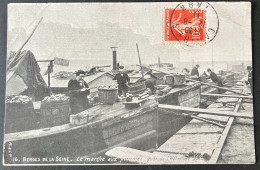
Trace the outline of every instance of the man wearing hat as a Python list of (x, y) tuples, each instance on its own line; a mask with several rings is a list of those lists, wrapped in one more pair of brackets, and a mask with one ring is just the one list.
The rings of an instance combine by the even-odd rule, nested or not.
[(248, 80), (247, 78), (246, 84), (248, 84), (249, 83), (251, 91), (252, 96), (253, 94), (253, 81), (252, 77), (253, 79), (252, 71), (252, 67), (251, 66), (247, 66), (248, 76)]
[(116, 80), (118, 84), (118, 94), (120, 97), (123, 93), (124, 97), (128, 91), (128, 84), (130, 81), (130, 79), (126, 73), (124, 73), (124, 71), (121, 67), (119, 70), (119, 74), (118, 72), (113, 79), (114, 80)]
[[(222, 80), (216, 75), (217, 74), (212, 71), (210, 70), (212, 69), (208, 68), (207, 71), (209, 75), (207, 78), (209, 78), (215, 83), (217, 83), (217, 86), (222, 87), (223, 87), (223, 85)], [(223, 91), (220, 89), (218, 89), (218, 93), (219, 91), (220, 95)]]
[(87, 95), (91, 94), (90, 93), (89, 87), (88, 85), (83, 79), (85, 72), (81, 70), (80, 70), (76, 72), (76, 77), (75, 79), (71, 79), (68, 83), (68, 88), (70, 96), (70, 106), (72, 114), (76, 114), (85, 110), (88, 108), (88, 100)]
[(199, 69), (199, 64), (196, 64), (195, 68), (194, 66), (191, 72), (191, 76), (197, 76), (197, 78), (199, 78), (199, 74), (198, 67)]

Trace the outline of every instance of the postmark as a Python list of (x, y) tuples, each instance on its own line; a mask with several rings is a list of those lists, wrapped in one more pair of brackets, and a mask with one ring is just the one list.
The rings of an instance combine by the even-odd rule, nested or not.
[(219, 26), (219, 21), (217, 13), (213, 6), (206, 2), (184, 2), (179, 4), (173, 9), (169, 8), (165, 9), (164, 20), (164, 43), (177, 43), (184, 44), (188, 46), (199, 45), (203, 45), (208, 43), (212, 41), (216, 36), (218, 32)]

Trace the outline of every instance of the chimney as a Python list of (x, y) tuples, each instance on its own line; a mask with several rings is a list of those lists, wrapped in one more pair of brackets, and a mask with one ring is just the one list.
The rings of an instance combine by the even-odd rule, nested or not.
[(111, 47), (113, 56), (113, 70), (117, 70), (117, 55), (116, 51), (117, 47)]
[(161, 67), (160, 58), (159, 56), (158, 59), (158, 67)]

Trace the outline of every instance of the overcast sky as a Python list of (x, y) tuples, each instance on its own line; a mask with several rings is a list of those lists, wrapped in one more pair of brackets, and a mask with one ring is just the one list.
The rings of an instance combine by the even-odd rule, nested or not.
[[(79, 28), (96, 28), (99, 22), (105, 22), (118, 23), (123, 28), (128, 28), (132, 29), (134, 33), (141, 34), (147, 36), (152, 44), (162, 44), (163, 21), (162, 23), (164, 8), (172, 8), (176, 7), (177, 3), (113, 3), (82, 3), (58, 4), (54, 3), (38, 4), (8, 4), (8, 30), (21, 27), (26, 29), (28, 33), (32, 30), (36, 22), (43, 16), (43, 22), (61, 23), (68, 24), (74, 27)], [(207, 45), (195, 47), (186, 47), (182, 45), (170, 44), (165, 44), (168, 46), (172, 46), (179, 50), (181, 61), (191, 61), (192, 58), (202, 61), (211, 60), (213, 54), (214, 60), (218, 61), (231, 60), (251, 60), (252, 56), (251, 41), (251, 7), (250, 3), (239, 2), (231, 3), (232, 2), (227, 3), (223, 2), (219, 3), (214, 2), (210, 2), (217, 12), (220, 24), (218, 33), (214, 40)]]

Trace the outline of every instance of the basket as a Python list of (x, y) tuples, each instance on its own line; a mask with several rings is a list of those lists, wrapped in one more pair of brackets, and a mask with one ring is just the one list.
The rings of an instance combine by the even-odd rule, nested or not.
[(118, 89), (98, 89), (98, 94), (100, 102), (104, 104), (113, 104), (115, 103), (118, 96)]
[(138, 82), (140, 83), (136, 83), (134, 84), (129, 86), (129, 93), (131, 93), (134, 97), (138, 96), (138, 95), (143, 93), (144, 91), (145, 93), (146, 87), (144, 82)]

